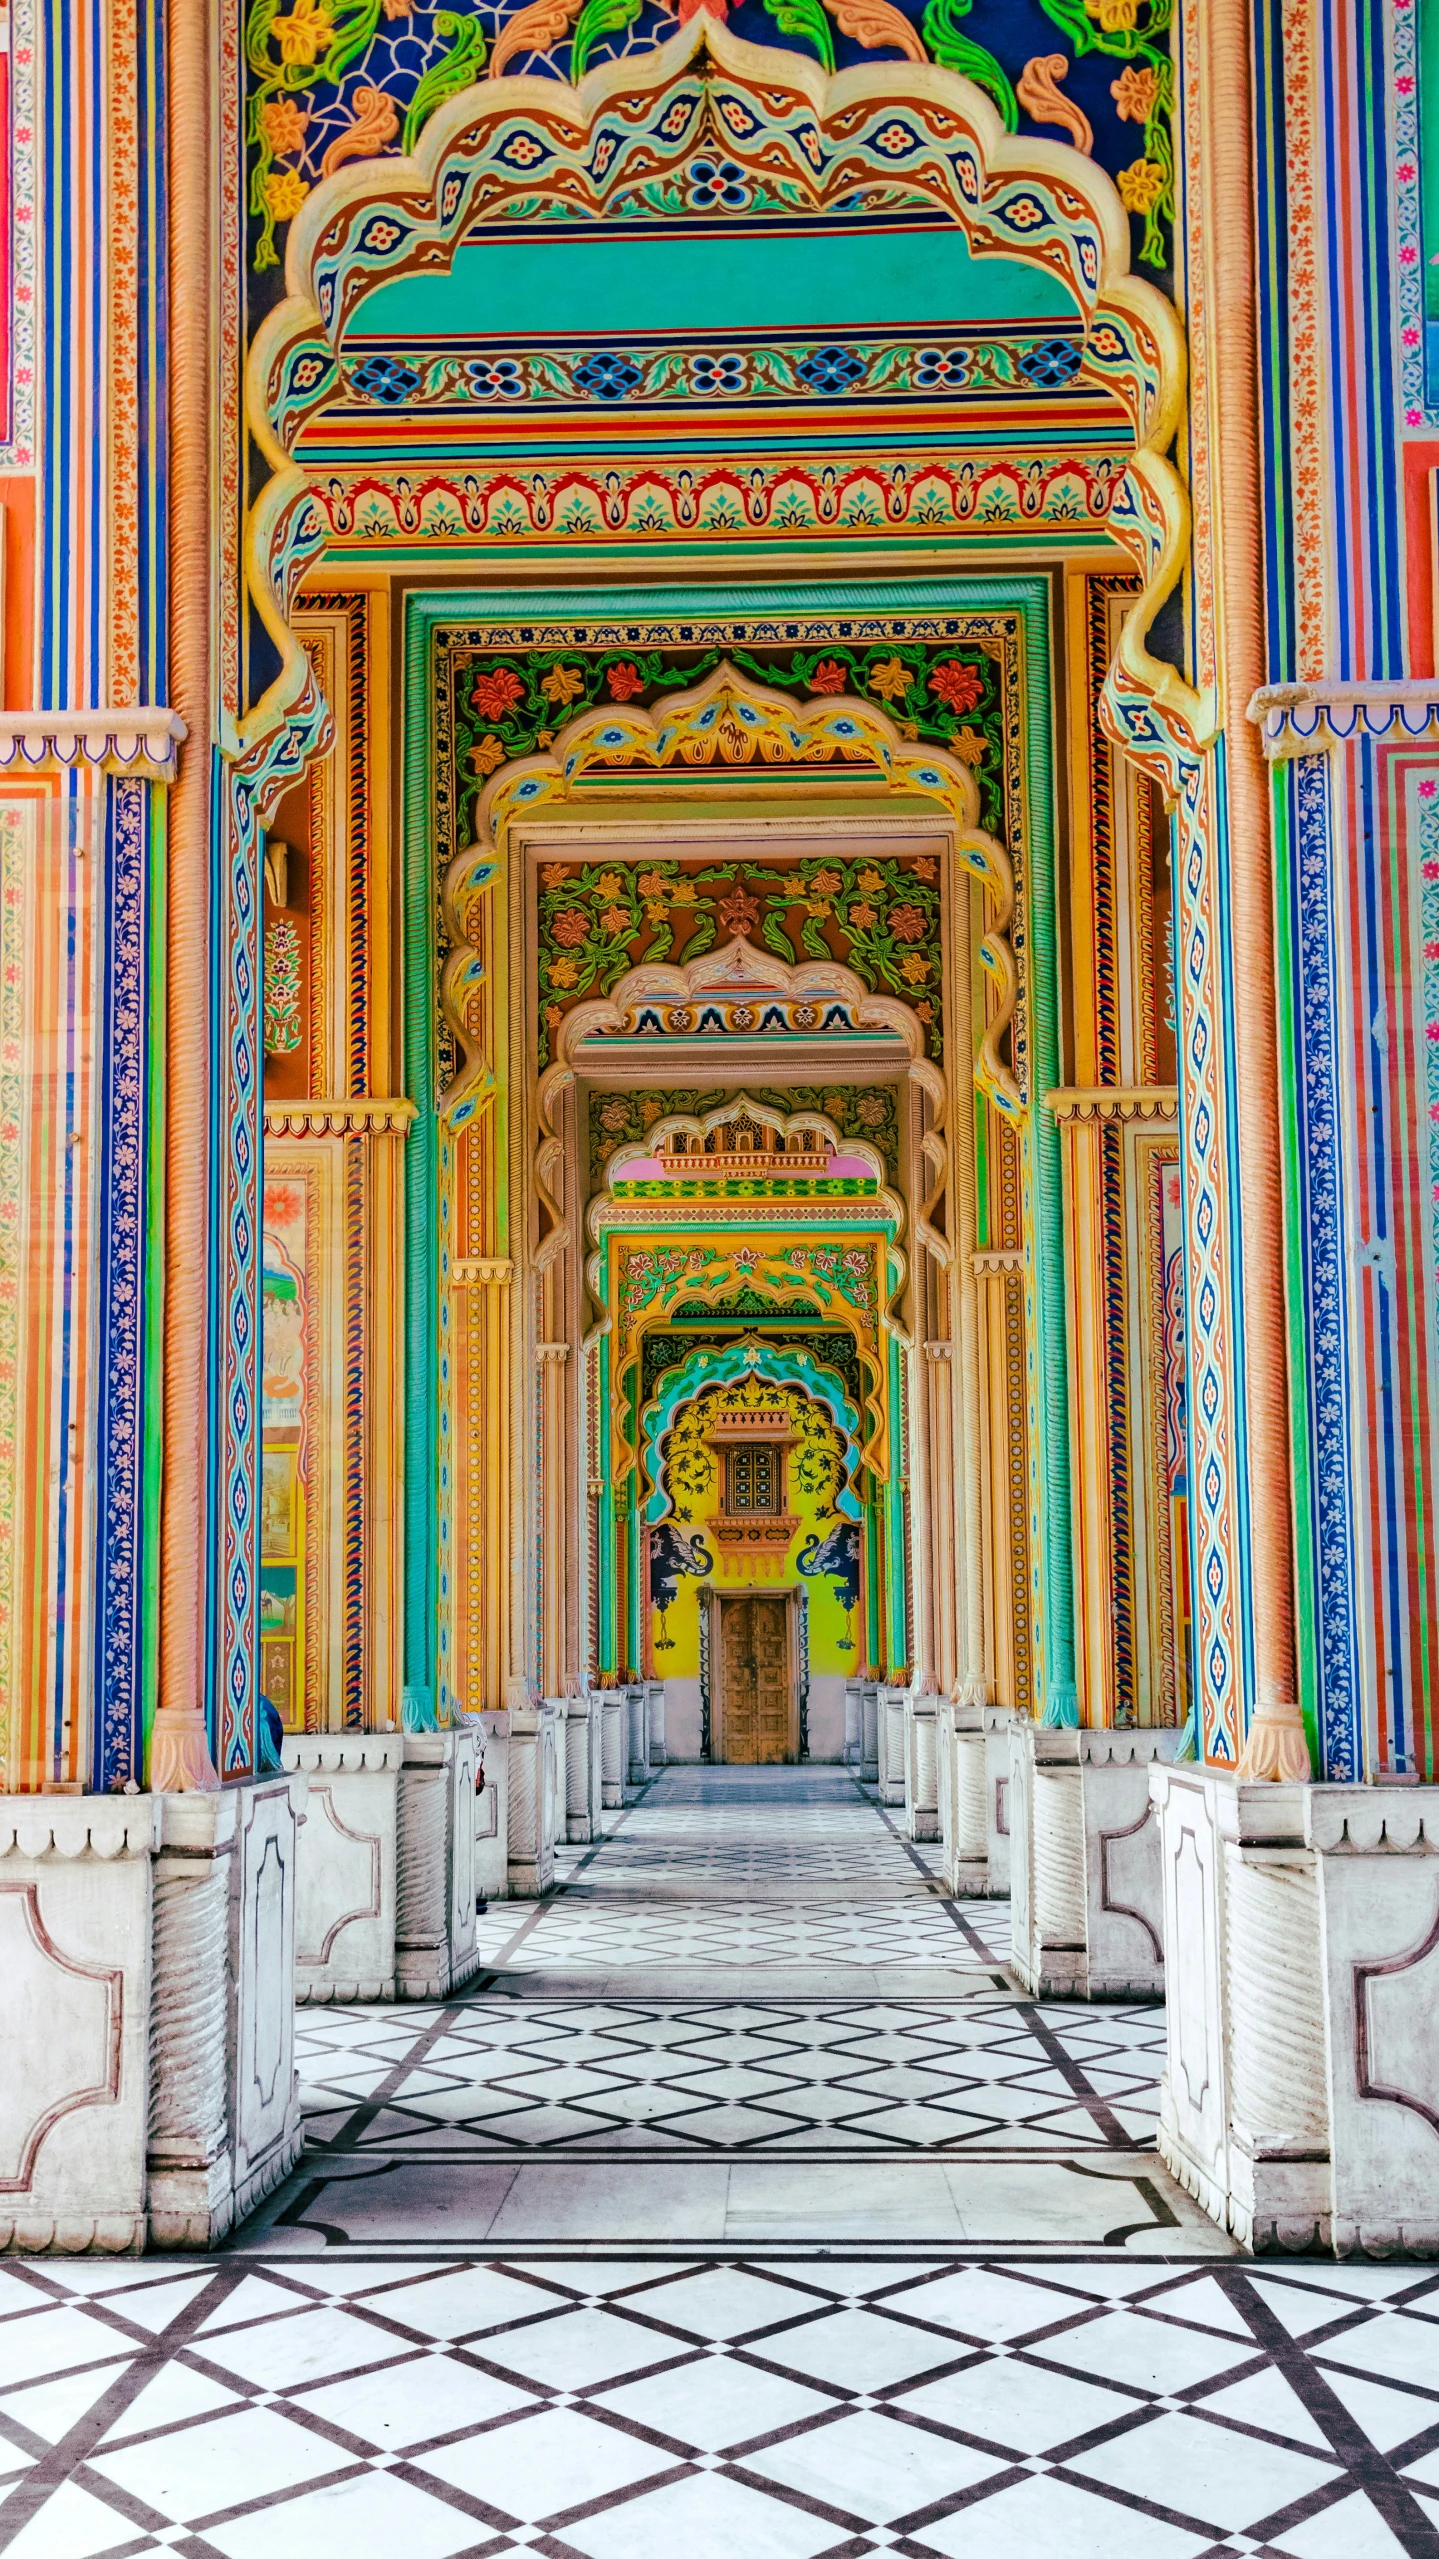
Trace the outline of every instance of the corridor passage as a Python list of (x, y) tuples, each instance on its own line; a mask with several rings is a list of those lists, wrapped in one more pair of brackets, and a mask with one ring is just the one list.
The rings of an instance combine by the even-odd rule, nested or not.
[(851, 2559), (876, 2549), (942, 2559), (1364, 2559), (1439, 2551), (1439, 2273), (1418, 2266), (1248, 2265), (1165, 2175), (1152, 2150), (1164, 2040), (1161, 2011), (1027, 2002), (1005, 1971), (1005, 1904), (954, 1904), (884, 1812), (842, 1771), (711, 1769), (659, 1773), (590, 1848), (563, 1851), (559, 1886), (542, 1904), (497, 1904), (484, 1919), (486, 1970), (445, 2005), (304, 2010), (299, 2026), (309, 2137), (302, 2167), (217, 2261), (9, 2262), (0, 2273), (0, 2551), (40, 2559), (167, 2551), (211, 2559)]

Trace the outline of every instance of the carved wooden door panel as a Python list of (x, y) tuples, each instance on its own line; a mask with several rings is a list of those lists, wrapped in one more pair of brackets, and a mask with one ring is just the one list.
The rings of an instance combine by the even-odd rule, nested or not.
[(756, 1597), (750, 1603), (752, 1614), (752, 1647), (755, 1666), (756, 1707), (755, 1714), (756, 1744), (755, 1758), (764, 1763), (781, 1762), (790, 1756), (790, 1691), (787, 1636), (787, 1607), (780, 1598)]
[(721, 1600), (722, 1726), (723, 1758), (728, 1762), (753, 1762), (758, 1758), (756, 1719), (757, 1696), (751, 1622), (753, 1603), (747, 1597)]
[(722, 1749), (727, 1763), (784, 1762), (791, 1754), (791, 1713), (786, 1604), (781, 1598), (744, 1596), (721, 1601)]

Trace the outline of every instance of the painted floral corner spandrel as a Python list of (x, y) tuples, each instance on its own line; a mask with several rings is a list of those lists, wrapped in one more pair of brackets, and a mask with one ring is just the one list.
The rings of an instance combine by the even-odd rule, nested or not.
[(658, 46), (701, 7), (752, 40), (806, 52), (830, 70), (872, 54), (936, 61), (984, 89), (1010, 130), (1057, 131), (1108, 170), (1140, 228), (1139, 256), (1164, 271), (1174, 207), (1173, 86), (1168, 44), (1174, 0), (879, 0), (680, 0), (674, 10), (651, 0), (531, 0), (458, 10), (398, 0), (252, 0), (247, 18), (249, 192), (253, 267), (258, 274), (279, 263), (278, 237), (317, 181), (356, 159), (408, 152), (437, 106), (483, 77), (516, 71), (578, 81), (594, 64)]

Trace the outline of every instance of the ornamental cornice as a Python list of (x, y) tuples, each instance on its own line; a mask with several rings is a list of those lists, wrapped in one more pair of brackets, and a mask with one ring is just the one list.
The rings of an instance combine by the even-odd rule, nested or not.
[(1261, 727), (1264, 755), (1273, 762), (1323, 752), (1365, 736), (1393, 741), (1431, 739), (1439, 729), (1439, 678), (1412, 678), (1380, 680), (1339, 680), (1308, 685), (1290, 684), (1261, 687), (1248, 704), (1248, 717)]
[(1007, 1276), (1020, 1273), (1023, 1269), (1024, 1257), (1022, 1248), (1016, 1247), (977, 1252), (971, 1256), (971, 1270), (976, 1279)]
[(451, 1263), (449, 1277), (451, 1286), (458, 1288), (510, 1285), (515, 1274), (513, 1261), (500, 1258), (460, 1258)]
[(1178, 1118), (1178, 1087), (1156, 1085), (1055, 1088), (1045, 1098), (1046, 1107), (1057, 1121), (1077, 1120), (1130, 1121), (1139, 1119), (1172, 1121)]
[(362, 1097), (353, 1099), (329, 1098), (265, 1104), (263, 1115), (265, 1132), (268, 1137), (288, 1136), (293, 1138), (393, 1134), (403, 1137), (416, 1115), (417, 1104), (405, 1097)]
[(0, 713), (0, 769), (84, 766), (167, 782), (176, 777), (178, 744), (187, 737), (186, 724), (177, 712), (163, 707), (96, 708), (61, 710), (46, 709)]

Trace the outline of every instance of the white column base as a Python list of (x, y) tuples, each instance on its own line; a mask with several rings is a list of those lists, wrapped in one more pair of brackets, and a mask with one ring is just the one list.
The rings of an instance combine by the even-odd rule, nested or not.
[(1439, 1787), (1247, 1784), (1189, 1765), (1154, 1769), (1169, 1964), (1168, 2048), (1158, 2147), (1171, 2171), (1211, 2216), (1254, 2252), (1324, 2249), (1338, 2255), (1439, 2256), (1439, 2048), (1432, 2024), (1439, 1991)]
[(624, 1692), (594, 1692), (592, 1703), (601, 1715), (602, 1806), (605, 1810), (622, 1809), (624, 1800), (624, 1777), (627, 1742), (627, 1706)]
[(1030, 1719), (1011, 1708), (988, 1704), (981, 1711), (985, 1763), (987, 1896), (1007, 1899), (1011, 1892), (1012, 1838), (1010, 1818), (1010, 1734), (1014, 1726)]
[(649, 1774), (648, 1695), (647, 1684), (634, 1684), (625, 1691), (627, 1715), (627, 1782), (632, 1788), (646, 1784)]
[(938, 1718), (943, 1702), (935, 1693), (917, 1696), (906, 1693), (904, 1704), (904, 1727), (905, 1826), (910, 1838), (918, 1843), (940, 1839)]
[(988, 1850), (986, 1750), (982, 1707), (950, 1700), (942, 1702), (937, 1717), (939, 1824), (946, 1889), (953, 1898), (983, 1897), (988, 1889)]
[(299, 1846), (296, 1936), (296, 1988), (301, 2003), (391, 1999), (395, 1992), (396, 1847), (400, 1770), (405, 1752), (402, 1734), (336, 1732), (287, 1736), (281, 1750), (285, 1768), (304, 1772), (309, 1788)]
[(1178, 1735), (1167, 1731), (1050, 1728), (1017, 1717), (1010, 1731), (1011, 1877), (1014, 1970), (1031, 1995), (1088, 1998), (1149, 1998), (1163, 1996), (1162, 1903), (1158, 1840), (1149, 1793), (1149, 1769), (1176, 1746)]
[(480, 1734), (475, 1722), (447, 1730), (405, 1734), (398, 1794), (395, 1996), (402, 1998), (441, 1998), (477, 1970), (475, 1833)]
[(880, 1687), (877, 1692), (878, 1785), (880, 1801), (887, 1806), (900, 1807), (905, 1803), (905, 1709), (909, 1692), (904, 1689)]
[(509, 1892), (516, 1898), (536, 1898), (550, 1888), (554, 1873), (554, 1853), (561, 1794), (559, 1755), (562, 1732), (554, 1700), (535, 1700), (523, 1706), (512, 1702), (509, 1711), (509, 1803), (508, 1808)]
[(217, 2244), (292, 2168), (302, 2143), (294, 2060), (294, 1956), (297, 1827), (305, 1779), (288, 1776), (211, 1795), (0, 1798), (0, 2120), (0, 2248), (29, 2251), (136, 2253), (147, 2247), (205, 2248)]
[(648, 1764), (650, 1768), (667, 1764), (665, 1714), (665, 1686), (662, 1680), (646, 1682), (648, 1746)]
[(600, 1751), (603, 1737), (603, 1716), (597, 1699), (589, 1695), (556, 1702), (564, 1753), (565, 1781), (565, 1837), (570, 1844), (587, 1844), (600, 1837), (601, 1789)]
[(477, 1742), (485, 1782), (474, 1798), (474, 1879), (476, 1903), (508, 1898), (508, 1776), (509, 1724), (505, 1710), (492, 1710), (479, 1716)]

